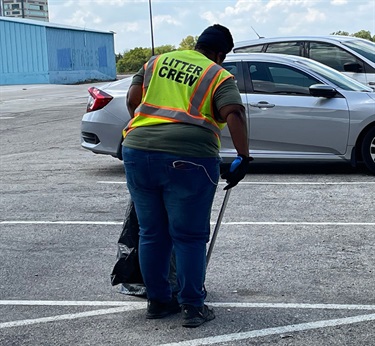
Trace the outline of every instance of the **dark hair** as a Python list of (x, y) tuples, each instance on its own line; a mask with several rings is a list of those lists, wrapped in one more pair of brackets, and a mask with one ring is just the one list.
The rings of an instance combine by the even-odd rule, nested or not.
[(215, 24), (207, 28), (206, 28), (198, 38), (195, 48), (200, 50), (217, 53), (221, 52), (225, 54), (229, 53), (232, 49), (234, 45), (232, 36), (229, 29), (219, 24)]

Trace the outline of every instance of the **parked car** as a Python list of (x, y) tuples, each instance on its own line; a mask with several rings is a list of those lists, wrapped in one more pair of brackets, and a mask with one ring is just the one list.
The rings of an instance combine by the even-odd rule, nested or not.
[(269, 53), (277, 53), (301, 56), (315, 60), (325, 64), (349, 76), (374, 89), (375, 89), (375, 43), (368, 40), (350, 36), (329, 35), (327, 36), (298, 36), (284, 37), (264, 38), (239, 42), (234, 45), (233, 53), (256, 53), (260, 52)]
[[(370, 88), (348, 77), (325, 65), (307, 58), (278, 54), (254, 54), (228, 54), (223, 66), (234, 75), (247, 113), (250, 151), (251, 155), (258, 161), (293, 160), (308, 160), (312, 161), (333, 160), (349, 160), (354, 166), (356, 162), (363, 161), (371, 172), (375, 173), (375, 92)], [(95, 153), (106, 154), (122, 159), (121, 152), (122, 130), (130, 119), (125, 104), (125, 97), (132, 78), (116, 81), (100, 88), (94, 87), (89, 88), (89, 95), (87, 113), (83, 116), (81, 128), (81, 146)], [(227, 126), (222, 133), (222, 147), (220, 153), (224, 163), (230, 162), (236, 155)]]

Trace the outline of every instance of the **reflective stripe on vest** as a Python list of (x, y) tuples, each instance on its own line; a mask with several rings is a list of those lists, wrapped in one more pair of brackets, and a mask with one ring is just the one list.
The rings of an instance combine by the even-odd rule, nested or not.
[(206, 118), (199, 115), (197, 116), (190, 115), (185, 112), (172, 109), (161, 108), (150, 105), (143, 104), (140, 108), (139, 116), (142, 116), (158, 118), (167, 118), (173, 122), (174, 120), (178, 122), (182, 122), (204, 127), (212, 130), (215, 134), (220, 135), (220, 128), (216, 124), (212, 123)]
[(154, 56), (150, 58), (150, 60), (146, 63), (144, 68), (145, 68), (144, 78), (143, 87), (145, 89), (147, 89), (151, 79), (154, 66), (155, 62), (159, 56)]
[(205, 75), (199, 83), (197, 88), (192, 96), (190, 100), (191, 105), (188, 111), (193, 115), (201, 115), (200, 110), (205, 99), (208, 90), (210, 90), (210, 86), (215, 82), (218, 76), (217, 75), (222, 69), (221, 67), (213, 63), (205, 72)]

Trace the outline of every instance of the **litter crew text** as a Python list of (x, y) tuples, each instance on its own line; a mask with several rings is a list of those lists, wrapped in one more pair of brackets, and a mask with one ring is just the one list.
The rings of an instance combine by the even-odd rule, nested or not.
[(160, 68), (158, 73), (161, 78), (167, 78), (179, 83), (187, 84), (190, 86), (192, 86), (198, 78), (203, 70), (203, 68), (199, 66), (177, 59), (165, 57), (162, 63), (163, 66)]

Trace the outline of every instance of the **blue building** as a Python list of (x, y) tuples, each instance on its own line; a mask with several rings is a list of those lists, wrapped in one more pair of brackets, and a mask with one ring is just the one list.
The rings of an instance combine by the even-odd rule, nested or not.
[(116, 67), (114, 45), (114, 33), (67, 26), (40, 21), (18, 18), (0, 17), (0, 85), (23, 84), (74, 84), (95, 81), (110, 81), (116, 79)]

